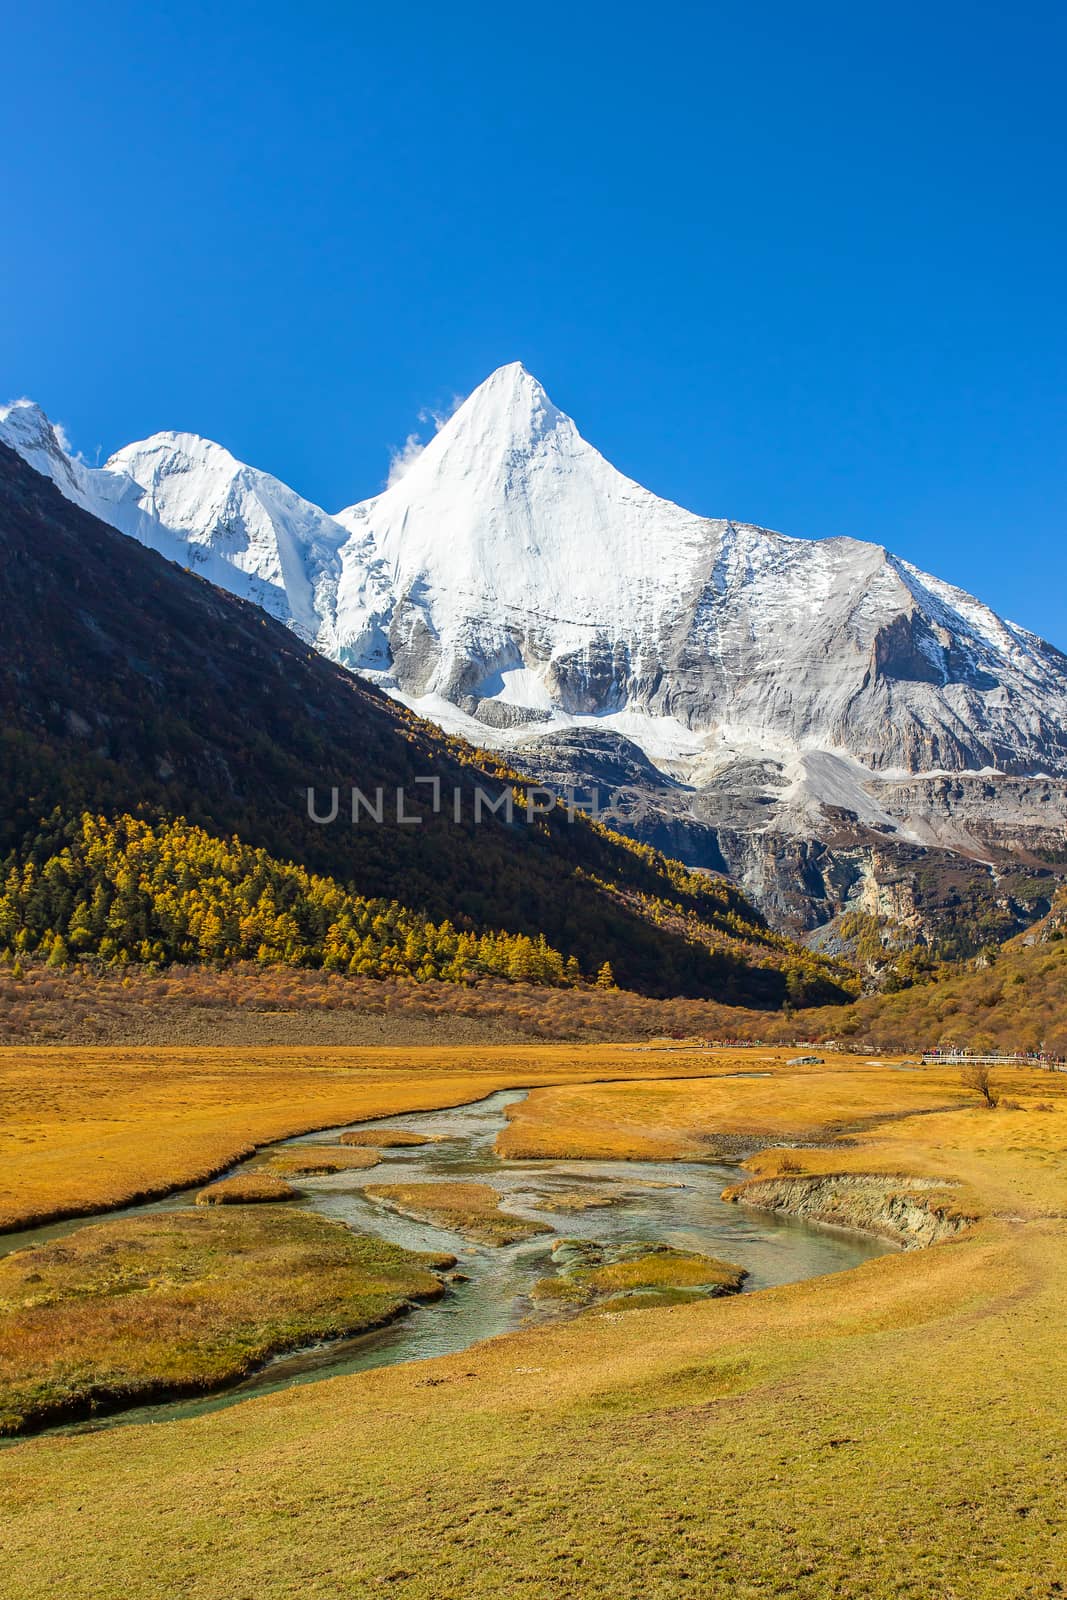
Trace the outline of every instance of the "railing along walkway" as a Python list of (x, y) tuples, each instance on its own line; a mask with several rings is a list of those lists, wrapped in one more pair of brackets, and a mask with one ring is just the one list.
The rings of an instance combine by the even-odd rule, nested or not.
[(1045, 1056), (1017, 1053), (977, 1053), (961, 1051), (935, 1051), (923, 1052), (921, 1058), (922, 1064), (941, 1065), (951, 1064), (964, 1065), (1018, 1065), (1059, 1072), (1067, 1071), (1067, 1063)]

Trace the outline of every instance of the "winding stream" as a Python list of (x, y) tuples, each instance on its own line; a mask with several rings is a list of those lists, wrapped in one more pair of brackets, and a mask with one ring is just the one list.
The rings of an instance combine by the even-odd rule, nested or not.
[[(98, 1427), (194, 1416), (291, 1385), (381, 1366), (453, 1353), (547, 1315), (527, 1298), (533, 1282), (552, 1272), (550, 1249), (558, 1237), (586, 1238), (613, 1244), (649, 1240), (723, 1259), (747, 1267), (746, 1292), (846, 1269), (892, 1248), (879, 1241), (749, 1211), (721, 1200), (720, 1191), (739, 1176), (733, 1167), (709, 1163), (574, 1160), (502, 1161), (492, 1151), (508, 1105), (524, 1098), (526, 1090), (503, 1091), (462, 1107), (349, 1124), (285, 1143), (335, 1143), (340, 1131), (401, 1127), (434, 1139), (429, 1145), (383, 1149), (381, 1163), (372, 1168), (296, 1180), (305, 1207), (411, 1249), (451, 1252), (468, 1281), (451, 1285), (443, 1300), (416, 1309), (384, 1329), (276, 1358), (245, 1380), (212, 1395), (136, 1408), (53, 1431), (75, 1432)], [(450, 1230), (402, 1217), (375, 1204), (363, 1192), (368, 1183), (467, 1179), (490, 1184), (501, 1194), (506, 1211), (547, 1222), (555, 1231), (507, 1246), (483, 1247)], [(45, 1242), (93, 1222), (188, 1206), (202, 1184), (165, 1200), (0, 1237), (0, 1254)], [(552, 1195), (576, 1193), (588, 1187), (621, 1195), (619, 1203), (574, 1213), (543, 1208)], [(261, 1156), (232, 1169), (241, 1172)]]

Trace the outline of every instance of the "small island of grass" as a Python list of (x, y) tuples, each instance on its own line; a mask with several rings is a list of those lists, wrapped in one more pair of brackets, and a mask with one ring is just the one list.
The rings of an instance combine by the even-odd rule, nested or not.
[(195, 1196), (196, 1206), (215, 1205), (237, 1205), (278, 1202), (298, 1198), (298, 1191), (282, 1178), (266, 1172), (243, 1172), (214, 1183), (203, 1189)]
[(274, 1151), (269, 1158), (267, 1171), (286, 1177), (305, 1177), (334, 1175), (345, 1171), (371, 1168), (379, 1164), (380, 1157), (377, 1149), (349, 1148), (308, 1143), (304, 1145), (290, 1146)]
[(369, 1185), (365, 1191), (368, 1196), (400, 1214), (460, 1233), (475, 1242), (493, 1246), (502, 1246), (534, 1235), (553, 1232), (552, 1227), (542, 1222), (520, 1217), (501, 1211), (499, 1193), (488, 1184), (473, 1182), (415, 1182)]
[(538, 1209), (550, 1212), (563, 1212), (580, 1213), (588, 1210), (606, 1208), (624, 1203), (628, 1197), (622, 1191), (592, 1190), (580, 1190), (571, 1192), (550, 1192), (537, 1196), (536, 1205)]
[(420, 1134), (403, 1128), (372, 1128), (347, 1131), (339, 1135), (339, 1143), (346, 1146), (368, 1146), (382, 1148), (405, 1148), (422, 1146), (436, 1141), (429, 1136)]
[(744, 1268), (696, 1253), (647, 1242), (610, 1246), (584, 1240), (562, 1239), (553, 1247), (553, 1259), (561, 1269), (557, 1275), (540, 1279), (531, 1292), (533, 1300), (581, 1308), (597, 1305), (617, 1309), (634, 1309), (739, 1293), (747, 1274)]

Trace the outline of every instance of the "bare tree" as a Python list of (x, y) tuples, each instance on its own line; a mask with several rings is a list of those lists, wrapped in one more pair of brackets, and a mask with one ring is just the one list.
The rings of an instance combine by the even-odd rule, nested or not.
[(962, 1086), (979, 1094), (988, 1108), (995, 1109), (998, 1103), (999, 1097), (992, 1089), (989, 1067), (983, 1063), (975, 1062), (964, 1065), (960, 1074)]

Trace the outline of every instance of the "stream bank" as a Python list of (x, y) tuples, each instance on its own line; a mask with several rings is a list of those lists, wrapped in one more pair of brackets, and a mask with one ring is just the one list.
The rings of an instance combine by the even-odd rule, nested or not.
[(723, 1199), (760, 1213), (787, 1216), (813, 1223), (843, 1228), (907, 1249), (922, 1248), (963, 1232), (979, 1219), (960, 1207), (952, 1184), (942, 1179), (928, 1179), (898, 1174), (829, 1173), (823, 1174), (754, 1178), (723, 1190)]
[[(437, 1303), (413, 1306), (399, 1319), (365, 1334), (291, 1351), (217, 1393), (125, 1410), (108, 1422), (162, 1421), (221, 1408), (251, 1396), (331, 1376), (447, 1354), (534, 1322), (569, 1313), (565, 1302), (543, 1294), (544, 1281), (560, 1269), (559, 1243), (567, 1239), (626, 1256), (639, 1246), (713, 1258), (744, 1268), (742, 1293), (846, 1269), (891, 1248), (885, 1241), (838, 1232), (800, 1220), (734, 1206), (721, 1196), (737, 1176), (736, 1168), (709, 1161), (500, 1160), (493, 1147), (508, 1108), (526, 1092), (506, 1089), (464, 1106), (348, 1124), (266, 1149), (231, 1169), (230, 1177), (250, 1178), (287, 1153), (300, 1159), (351, 1134), (348, 1151), (379, 1139), (380, 1162), (318, 1176), (288, 1173), (301, 1198), (286, 1202), (408, 1250), (456, 1256), (458, 1267)], [(525, 1236), (502, 1244), (481, 1243), (436, 1217), (403, 1215), (375, 1198), (372, 1189), (399, 1186), (489, 1187), (504, 1215), (526, 1221)], [(6, 1237), (2, 1242), (8, 1251), (34, 1244), (118, 1214), (114, 1213)], [(126, 1208), (126, 1217), (191, 1206), (198, 1190), (189, 1190), (148, 1206)], [(289, 1167), (317, 1164), (296, 1158)]]

